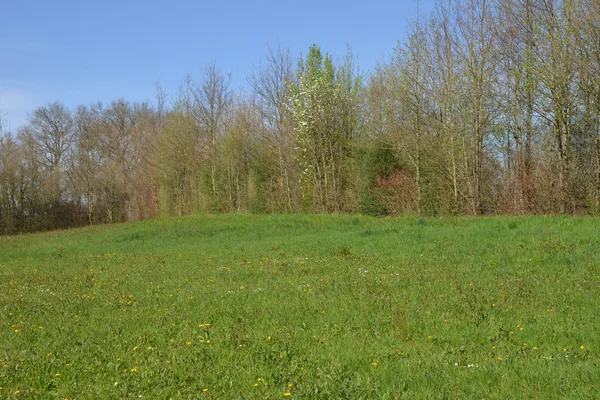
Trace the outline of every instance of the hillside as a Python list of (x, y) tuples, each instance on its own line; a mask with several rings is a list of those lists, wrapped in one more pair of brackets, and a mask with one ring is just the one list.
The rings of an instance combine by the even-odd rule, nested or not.
[(492, 218), (400, 219), (331, 215), (201, 215), (0, 238), (0, 382), (0, 398), (248, 398), (515, 398), (592, 397), (598, 393), (600, 378), (600, 239), (598, 218), (552, 217), (496, 217)]

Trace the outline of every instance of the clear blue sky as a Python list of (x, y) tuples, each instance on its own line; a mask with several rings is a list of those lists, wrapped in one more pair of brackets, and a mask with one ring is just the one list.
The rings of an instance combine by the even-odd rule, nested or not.
[[(175, 93), (186, 74), (199, 75), (200, 67), (213, 60), (226, 72), (232, 72), (232, 88), (244, 87), (248, 76), (266, 52), (268, 44), (289, 47), (294, 56), (307, 52), (309, 45), (315, 43), (338, 60), (345, 54), (347, 45), (351, 46), (363, 70), (370, 70), (377, 62), (388, 56), (399, 39), (405, 38), (408, 24), (417, 16), (417, 0), (355, 1), (306, 0), (301, 2), (271, 1), (134, 1), (126, 0), (78, 1), (16, 0), (2, 2), (0, 9), (0, 107), (6, 115), (3, 122), (14, 130), (26, 121), (28, 113), (37, 107), (58, 99), (70, 107), (100, 101), (107, 102), (122, 97), (134, 101), (152, 100), (155, 82), (160, 79), (170, 93)], [(434, 0), (420, 0), (419, 8), (424, 17), (433, 9)]]

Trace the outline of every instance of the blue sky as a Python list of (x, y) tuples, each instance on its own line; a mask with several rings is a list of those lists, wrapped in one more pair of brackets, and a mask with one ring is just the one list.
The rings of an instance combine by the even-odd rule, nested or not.
[[(232, 88), (245, 87), (247, 77), (266, 52), (268, 44), (289, 47), (293, 56), (306, 52), (314, 42), (339, 61), (350, 45), (362, 68), (367, 71), (390, 53), (398, 40), (406, 36), (407, 26), (417, 16), (417, 0), (377, 1), (369, 2), (310, 0), (299, 2), (271, 1), (139, 1), (119, 0), (88, 1), (6, 0), (0, 7), (0, 108), (5, 115), (3, 124), (14, 130), (25, 121), (32, 110), (51, 101), (60, 100), (69, 107), (101, 101), (106, 102), (122, 97), (134, 101), (152, 101), (155, 83), (160, 80), (170, 93), (175, 93), (186, 74), (198, 77), (201, 66), (213, 60), (226, 72), (232, 72)], [(421, 0), (418, 7), (423, 16), (433, 10), (434, 0)]]

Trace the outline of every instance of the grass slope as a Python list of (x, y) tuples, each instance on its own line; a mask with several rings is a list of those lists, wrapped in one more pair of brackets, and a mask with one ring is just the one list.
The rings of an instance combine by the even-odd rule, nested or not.
[(421, 219), (380, 219), (356, 216), (274, 216), (222, 215), (166, 219), (23, 236), (0, 238), (0, 398), (155, 398), (159, 399), (214, 398), (354, 398), (594, 398), (600, 391), (600, 219), (564, 217)]

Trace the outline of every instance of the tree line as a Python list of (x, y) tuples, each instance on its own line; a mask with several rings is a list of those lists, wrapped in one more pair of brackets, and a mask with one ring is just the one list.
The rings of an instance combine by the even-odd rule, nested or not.
[(160, 215), (182, 215), (197, 212), (356, 212), (375, 215), (419, 214), (424, 216), (551, 213), (594, 214), (600, 212), (600, 3), (596, 0), (439, 0), (432, 15), (418, 16), (411, 26), (407, 40), (398, 43), (391, 56), (366, 74), (361, 71), (351, 51), (338, 63), (316, 45), (296, 59), (283, 47), (270, 48), (248, 79), (248, 91), (230, 89), (230, 77), (213, 62), (205, 66), (197, 77), (187, 76), (179, 92), (169, 95), (157, 84), (154, 102), (132, 102), (123, 99), (69, 109), (58, 101), (33, 110), (26, 124), (13, 133), (0, 131), (0, 233), (5, 234), (150, 218)]

